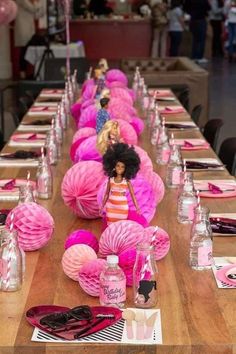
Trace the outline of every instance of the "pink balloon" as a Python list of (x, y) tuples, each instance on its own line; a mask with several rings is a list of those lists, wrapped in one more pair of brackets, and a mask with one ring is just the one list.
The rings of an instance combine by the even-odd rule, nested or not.
[(0, 0), (0, 25), (4, 25), (9, 23), (11, 21), (8, 21), (10, 15), (11, 9), (11, 5), (10, 0), (6, 1), (4, 0)]
[(12, 22), (16, 17), (18, 9), (17, 4), (16, 5), (15, 1), (9, 0), (11, 9), (8, 17), (8, 23)]

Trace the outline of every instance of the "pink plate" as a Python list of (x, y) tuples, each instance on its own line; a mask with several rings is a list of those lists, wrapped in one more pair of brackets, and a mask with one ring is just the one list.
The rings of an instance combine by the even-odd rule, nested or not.
[[(225, 191), (222, 193), (216, 193), (216, 194), (210, 191), (200, 191), (200, 197), (211, 198), (231, 198), (236, 196), (236, 186), (235, 184), (221, 183), (214, 183), (214, 181), (211, 181), (211, 183), (215, 184), (215, 185), (223, 190), (226, 189), (233, 189), (233, 191)], [(196, 188), (200, 190), (203, 189), (203, 190), (208, 189), (208, 184), (207, 182), (205, 183), (200, 183), (195, 185)]]
[(216, 272), (216, 275), (217, 279), (226, 284), (236, 288), (236, 281), (231, 280), (227, 277), (226, 273), (228, 273), (230, 269), (232, 269), (236, 267), (236, 265), (234, 264), (229, 265), (225, 266)]
[(104, 329), (114, 324), (121, 319), (122, 312), (118, 309), (113, 307), (106, 307), (100, 306), (94, 307), (90, 307), (93, 315), (93, 318), (89, 324), (84, 323), (82, 327), (80, 321), (73, 322), (73, 328), (66, 330), (56, 332), (49, 327), (45, 325), (40, 324), (40, 319), (45, 316), (55, 313), (59, 313), (66, 312), (70, 310), (70, 308), (53, 305), (42, 305), (30, 308), (26, 313), (26, 319), (31, 325), (40, 329), (48, 333), (63, 339), (70, 340), (74, 340), (74, 335), (81, 330), (91, 324), (95, 323), (99, 319), (95, 316), (99, 314), (108, 315), (112, 315), (114, 318), (106, 318), (101, 322), (90, 329), (85, 333), (80, 335), (79, 338), (85, 337), (91, 334), (95, 333)]

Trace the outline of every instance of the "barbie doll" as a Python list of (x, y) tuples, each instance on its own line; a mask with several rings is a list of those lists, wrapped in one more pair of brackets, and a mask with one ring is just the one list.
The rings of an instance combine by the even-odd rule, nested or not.
[(103, 157), (103, 166), (105, 174), (108, 175), (108, 181), (106, 190), (101, 207), (101, 212), (105, 205), (107, 223), (108, 225), (119, 220), (126, 220), (128, 216), (128, 203), (126, 193), (129, 191), (133, 202), (139, 214), (139, 209), (130, 179), (135, 178), (136, 175), (140, 167), (140, 160), (138, 155), (135, 151), (133, 147), (129, 147), (127, 144), (121, 143), (117, 143), (110, 146), (107, 150)]
[(101, 155), (104, 155), (110, 145), (120, 142), (122, 142), (122, 140), (120, 137), (120, 131), (119, 124), (117, 121), (109, 120), (104, 125), (97, 138), (97, 148)]

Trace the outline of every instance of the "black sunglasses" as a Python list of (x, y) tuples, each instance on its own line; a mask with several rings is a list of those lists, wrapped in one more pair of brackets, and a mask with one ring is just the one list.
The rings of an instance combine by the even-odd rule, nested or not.
[(72, 323), (76, 322), (77, 326), (83, 326), (87, 324), (93, 319), (93, 315), (91, 310), (89, 306), (83, 305), (85, 306), (79, 306), (72, 309), (66, 312), (59, 313), (55, 313), (45, 316), (40, 319), (40, 324), (47, 326), (53, 330), (61, 329), (67, 325), (74, 324)]

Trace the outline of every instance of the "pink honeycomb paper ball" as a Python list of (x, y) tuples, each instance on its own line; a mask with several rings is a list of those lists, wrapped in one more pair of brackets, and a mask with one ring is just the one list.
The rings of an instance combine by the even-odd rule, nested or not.
[(40, 205), (33, 203), (23, 203), (14, 208), (8, 215), (6, 222), (6, 225), (9, 229), (11, 221), (11, 214), (14, 213), (14, 227), (18, 233), (18, 240), (19, 244), (24, 251), (32, 251), (37, 250), (41, 248), (47, 244), (51, 238), (54, 230), (54, 222), (52, 217), (46, 209)]
[(137, 134), (132, 126), (128, 122), (121, 119), (116, 119), (116, 120), (119, 124), (121, 138), (123, 139), (125, 143), (133, 145), (137, 145), (138, 141), (138, 139)]
[(95, 135), (96, 136), (91, 136), (86, 139), (83, 141), (81, 143), (78, 147), (75, 153), (74, 158), (74, 162), (85, 161), (91, 160), (96, 161), (102, 161), (102, 157), (100, 153), (97, 149), (96, 145), (97, 141), (97, 136)]
[(119, 265), (122, 269), (124, 272), (126, 276), (126, 282), (127, 286), (132, 286), (133, 282), (133, 268), (135, 263), (136, 257), (136, 250), (131, 248), (120, 253), (119, 256)]
[[(169, 251), (170, 247), (170, 240), (169, 236), (166, 231), (161, 228), (158, 228), (155, 238), (153, 243), (154, 247), (155, 260), (159, 260), (165, 257)], [(150, 227), (145, 228), (143, 234), (143, 240), (147, 242), (150, 242), (155, 231), (155, 227), (154, 226), (150, 226)]]
[(119, 98), (125, 102), (130, 105), (133, 105), (133, 101), (131, 95), (129, 93), (127, 88), (115, 87), (110, 90), (111, 96), (111, 97), (115, 97)]
[(136, 110), (132, 105), (128, 104), (124, 101), (121, 99), (117, 97), (111, 97), (108, 106), (108, 112), (111, 114), (109, 115), (115, 119), (120, 119), (128, 121), (130, 121), (132, 116), (136, 116), (137, 115), (137, 111)]
[(117, 69), (112, 69), (108, 70), (105, 77), (108, 82), (110, 83), (114, 81), (117, 81), (122, 83), (126, 86), (128, 85), (128, 81), (127, 77), (121, 70)]
[(127, 220), (118, 221), (109, 225), (102, 234), (99, 243), (99, 252), (102, 257), (106, 257), (107, 255), (114, 254), (119, 254), (127, 249), (134, 248), (138, 242), (142, 239), (143, 231), (143, 227), (136, 222)]
[(148, 225), (149, 225), (147, 221), (141, 213), (139, 214), (138, 215), (137, 211), (133, 210), (129, 210), (128, 215), (128, 220), (131, 220), (136, 222), (144, 227), (148, 227)]
[(134, 116), (129, 123), (132, 125), (136, 132), (138, 136), (143, 132), (144, 128), (144, 124), (143, 120), (138, 117)]
[(148, 181), (148, 178), (147, 178), (151, 173), (152, 175), (153, 169), (153, 165), (151, 160), (149, 156), (145, 150), (140, 147), (136, 145), (135, 144), (134, 148), (137, 153), (139, 156), (141, 162), (140, 167), (139, 174), (140, 172), (147, 181)]
[(62, 259), (62, 267), (65, 274), (70, 278), (76, 281), (78, 281), (78, 275), (81, 268), (85, 263), (91, 260), (93, 260), (97, 258), (97, 256), (95, 252), (92, 248), (87, 245), (81, 244), (76, 244), (67, 249), (64, 253)]
[(62, 196), (65, 204), (72, 209), (74, 213), (83, 218), (88, 219), (93, 219), (99, 217), (99, 208), (97, 202), (97, 191), (105, 180), (102, 164), (100, 162), (92, 161), (81, 161), (76, 164), (69, 169), (66, 173), (63, 179), (61, 188)]
[(67, 237), (67, 238), (65, 242), (65, 249), (66, 249), (76, 244), (85, 244), (89, 246), (97, 253), (99, 248), (98, 240), (97, 240), (95, 235), (89, 231), (82, 229), (74, 231)]
[(81, 111), (81, 102), (77, 102), (71, 106), (71, 114), (73, 118), (74, 118), (76, 123), (78, 122), (80, 117)]
[(103, 259), (97, 259), (86, 262), (83, 266), (82, 266), (79, 272), (78, 277), (79, 283), (81, 287), (85, 292), (91, 296), (97, 297), (99, 296), (100, 288), (100, 276), (101, 272), (105, 269), (107, 262)]
[(86, 127), (90, 127), (95, 128), (96, 126), (96, 118), (98, 110), (97, 109), (95, 105), (91, 105), (87, 107), (81, 112), (80, 118), (78, 123), (78, 127), (81, 128)]
[(84, 137), (87, 138), (91, 136), (96, 135), (96, 130), (94, 128), (86, 127), (84, 128), (80, 128), (82, 129), (77, 130), (73, 137), (72, 142), (73, 143), (77, 141), (79, 139)]

